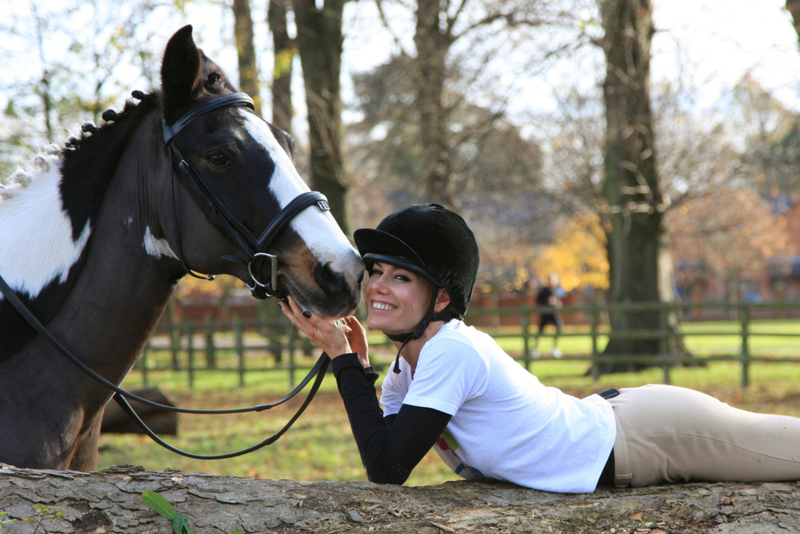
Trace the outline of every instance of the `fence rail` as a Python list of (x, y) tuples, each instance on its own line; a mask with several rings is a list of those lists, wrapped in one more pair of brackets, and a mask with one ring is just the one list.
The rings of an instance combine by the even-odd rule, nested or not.
[[(202, 322), (193, 322), (186, 320), (176, 324), (167, 319), (159, 324), (134, 368), (141, 372), (143, 385), (147, 386), (150, 373), (162, 371), (186, 372), (188, 387), (193, 389), (197, 372), (233, 372), (237, 374), (239, 387), (245, 386), (245, 373), (263, 371), (288, 371), (290, 386), (295, 385), (295, 373), (312, 367), (298, 360), (299, 355), (310, 357), (315, 349), (308, 339), (300, 336), (297, 330), (287, 319), (273, 319), (246, 321), (236, 318), (230, 321), (214, 321), (209, 318)], [(256, 365), (246, 365), (247, 354), (268, 354), (270, 358), (260, 357)], [(154, 353), (168, 352), (169, 362), (165, 365), (162, 358), (154, 363)], [(234, 360), (236, 365), (222, 365), (220, 354), (228, 355), (224, 360)], [(269, 358), (273, 363), (267, 365)]]
[[(588, 347), (566, 352), (563, 359), (569, 361), (584, 360), (589, 366), (596, 379), (601, 365), (609, 363), (641, 364), (663, 368), (663, 383), (670, 383), (670, 370), (679, 365), (718, 361), (737, 361), (741, 366), (741, 386), (748, 387), (750, 366), (754, 362), (800, 362), (800, 302), (782, 303), (729, 303), (675, 304), (651, 303), (566, 306), (558, 310), (563, 314), (584, 319), (559, 334), (559, 338), (588, 338)], [(318, 350), (284, 318), (253, 321), (234, 320), (172, 323), (166, 315), (136, 365), (146, 386), (151, 373), (166, 370), (186, 372), (189, 387), (193, 388), (197, 372), (232, 372), (237, 374), (240, 387), (245, 384), (247, 373), (258, 371), (288, 371), (290, 387), (295, 385), (295, 373), (310, 368)], [(507, 351), (529, 370), (534, 360), (532, 346), (542, 339), (555, 340), (556, 333), (540, 333), (532, 320), (552, 309), (532, 306), (471, 310), (466, 321), (489, 333), (501, 343), (511, 341)], [(737, 346), (732, 353), (722, 354), (718, 352), (699, 356), (674, 350), (672, 340), (700, 339), (704, 337), (735, 338)], [(658, 339), (659, 352), (652, 354), (603, 354), (604, 346), (612, 339)], [(614, 314), (644, 314), (657, 314), (659, 328), (643, 329), (609, 328), (609, 317)], [(753, 349), (754, 339), (782, 338), (795, 356), (784, 356)], [(700, 323), (681, 322), (679, 328), (671, 327), (670, 317), (701, 315), (710, 310), (717, 310), (716, 316), (729, 317), (728, 321), (712, 321)], [(371, 340), (373, 346), (392, 346), (383, 336)], [(515, 318), (514, 326), (509, 326), (509, 318)]]

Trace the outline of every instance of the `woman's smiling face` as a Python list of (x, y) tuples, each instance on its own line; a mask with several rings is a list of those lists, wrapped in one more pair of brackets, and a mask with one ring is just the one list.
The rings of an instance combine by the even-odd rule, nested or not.
[(393, 334), (412, 332), (417, 328), (426, 314), (430, 305), (433, 284), (415, 273), (387, 263), (375, 263), (370, 270), (365, 290), (369, 313), (367, 323), (370, 328)]

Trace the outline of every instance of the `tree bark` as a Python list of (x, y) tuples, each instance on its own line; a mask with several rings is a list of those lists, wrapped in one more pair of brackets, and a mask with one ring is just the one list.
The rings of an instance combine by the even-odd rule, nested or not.
[(295, 53), (294, 42), (288, 34), (287, 23), (287, 10), (286, 0), (269, 0), (267, 20), (272, 36), (273, 44), (272, 103), (272, 124), (290, 134), (292, 133), (293, 106), (291, 84), (293, 68), (293, 61)]
[(259, 87), (257, 62), (253, 34), (253, 25), (249, 0), (233, 0), (234, 26), (234, 34), (237, 48), (239, 79), (239, 90), (249, 95), (254, 101), (256, 113), (261, 114), (261, 100)]
[(444, 99), (444, 87), (446, 72), (446, 59), (449, 49), (453, 42), (452, 36), (440, 26), (442, 3), (437, 0), (417, 0), (416, 29), (414, 40), (417, 52), (417, 63), (418, 103), (420, 132), (422, 143), (424, 169), (422, 178), (425, 180), (427, 201), (453, 206), (454, 198), (450, 185), (451, 171), (451, 161), (448, 130), (448, 114)]
[[(657, 169), (650, 97), (650, 49), (653, 32), (651, 0), (600, 0), (600, 6), (604, 30), (603, 47), (606, 59), (606, 77), (603, 88), (607, 122), (604, 192), (608, 208), (607, 236), (610, 271), (609, 302), (615, 304), (674, 302), (674, 274), (663, 220), (664, 206)], [(611, 331), (662, 330), (666, 327), (675, 331), (678, 324), (676, 315), (672, 313), (663, 319), (660, 311), (641, 310), (632, 312), (615, 311), (610, 314)], [(612, 337), (605, 350), (605, 355), (656, 355), (665, 351), (660, 338), (645, 336), (632, 338)], [(642, 368), (641, 364), (633, 365), (618, 363), (601, 366), (601, 373)], [(670, 353), (687, 354), (685, 347), (677, 340), (671, 342)]]
[(308, 115), (310, 150), (310, 166), (314, 187), (327, 196), (333, 214), (345, 234), (349, 236), (352, 232), (351, 218), (345, 182), (342, 144), (341, 93), (340, 79), (343, 38), (342, 28), (344, 0), (325, 0), (322, 9), (317, 9), (316, 0), (293, 0), (293, 8), (297, 30), (296, 40), (302, 65)]
[(3, 534), (32, 534), (36, 532), (82, 533), (168, 534), (173, 532), (171, 522), (148, 507), (142, 499), (142, 491), (158, 492), (167, 499), (176, 512), (182, 513), (193, 530), (204, 534), (227, 533), (240, 529), (247, 533), (347, 532), (354, 534), (372, 532), (431, 534), (459, 532), (616, 533), (763, 533), (800, 531), (800, 488), (796, 483), (742, 484), (734, 483), (661, 486), (636, 489), (601, 489), (593, 494), (573, 495), (547, 493), (502, 483), (450, 482), (435, 486), (403, 487), (367, 483), (307, 482), (222, 477), (196, 473), (186, 474), (176, 471), (150, 472), (131, 466), (118, 466), (96, 473), (18, 469), (0, 464), (0, 520)]
[(800, 0), (786, 0), (785, 7), (792, 17), (793, 25), (798, 36), (800, 39)]

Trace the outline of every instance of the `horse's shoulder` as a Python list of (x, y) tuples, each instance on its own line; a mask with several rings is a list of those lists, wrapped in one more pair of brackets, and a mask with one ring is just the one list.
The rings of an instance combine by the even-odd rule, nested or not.
[(32, 341), (35, 336), (35, 331), (29, 326), (9, 303), (4, 300), (0, 302), (0, 363), (13, 356), (19, 352)]

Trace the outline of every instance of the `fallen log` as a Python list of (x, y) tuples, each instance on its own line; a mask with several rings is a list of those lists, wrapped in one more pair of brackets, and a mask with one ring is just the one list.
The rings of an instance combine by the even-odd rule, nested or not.
[(0, 515), (2, 534), (32, 534), (36, 532), (81, 533), (170, 534), (172, 523), (149, 508), (142, 499), (142, 491), (158, 492), (183, 514), (193, 530), (201, 534), (229, 533), (240, 529), (247, 533), (357, 533), (380, 532), (425, 534), (487, 532), (656, 534), (679, 533), (761, 534), (800, 532), (800, 486), (795, 483), (741, 484), (737, 483), (672, 485), (633, 489), (600, 489), (595, 494), (573, 495), (547, 493), (502, 483), (450, 482), (435, 486), (403, 487), (367, 483), (304, 482), (225, 477), (173, 471), (149, 472), (135, 466), (117, 466), (95, 473), (20, 469), (0, 464)]
[[(130, 403), (132, 407), (147, 426), (158, 435), (177, 435), (178, 413), (144, 404), (131, 400)], [(133, 420), (122, 410), (116, 402), (110, 402), (106, 405), (101, 425), (101, 433), (143, 433)], [(131, 390), (131, 393), (145, 399), (167, 406), (175, 407), (173, 400), (157, 387), (150, 387)]]

